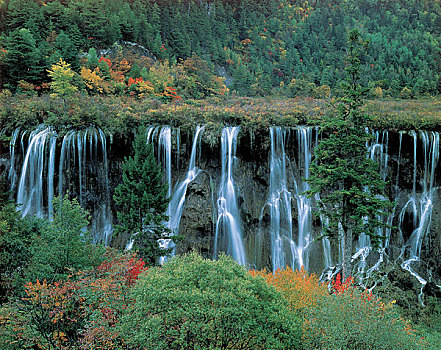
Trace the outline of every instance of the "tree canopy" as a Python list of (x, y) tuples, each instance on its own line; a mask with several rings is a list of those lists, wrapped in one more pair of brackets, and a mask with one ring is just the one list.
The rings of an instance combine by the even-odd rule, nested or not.
[[(21, 79), (31, 82), (61, 57), (78, 72), (78, 59), (92, 47), (107, 50), (113, 43), (126, 41), (143, 45), (151, 58), (178, 62), (196, 55), (207, 61), (212, 72), (216, 73), (221, 66), (233, 80), (229, 88), (247, 95), (269, 95), (297, 82), (307, 82), (316, 86), (327, 85), (337, 94), (340, 81), (344, 79), (344, 65), (339, 58), (344, 54), (347, 28), (356, 27), (371, 44), (366, 60), (367, 66), (362, 78), (365, 85), (369, 82), (391, 96), (399, 96), (401, 91), (407, 87), (414, 95), (439, 93), (440, 63), (441, 7), (439, 1), (397, 0), (300, 1), (274, 0), (237, 0), (233, 1), (217, 0), (204, 1), (186, 0), (173, 1), (115, 0), (110, 1), (80, 0), (42, 2), (38, 1), (11, 0), (0, 4), (1, 34), (6, 40), (0, 40), (8, 54), (5, 59), (8, 82), (15, 84)], [(17, 50), (26, 54), (21, 60), (17, 59)], [(297, 87), (293, 90), (297, 94), (308, 94)], [(37, 61), (43, 68), (36, 72)], [(21, 68), (13, 68), (20, 62)], [(43, 82), (48, 77), (40, 76)]]

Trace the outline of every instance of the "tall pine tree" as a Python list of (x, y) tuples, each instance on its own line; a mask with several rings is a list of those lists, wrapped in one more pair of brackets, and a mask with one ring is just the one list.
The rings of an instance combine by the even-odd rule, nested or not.
[(163, 176), (161, 166), (157, 162), (154, 155), (152, 146), (146, 144), (146, 140), (145, 133), (141, 132), (135, 137), (134, 146), (134, 156), (125, 159), (122, 165), (123, 181), (115, 190), (114, 200), (120, 208), (116, 215), (120, 224), (116, 227), (118, 233), (130, 234), (134, 243), (134, 248), (138, 250), (143, 259), (153, 265), (157, 263), (160, 256), (165, 256), (168, 252), (161, 248), (159, 244), (159, 240), (166, 237), (167, 230), (163, 223), (169, 218), (165, 214), (168, 207), (169, 200), (167, 197), (168, 186), (162, 182)]
[(349, 34), (347, 57), (346, 80), (341, 84), (344, 95), (340, 100), (335, 115), (326, 118), (321, 126), (320, 133), (327, 135), (321, 139), (315, 151), (315, 158), (310, 169), (311, 176), (308, 180), (311, 187), (307, 194), (312, 197), (320, 193), (320, 199), (317, 204), (319, 211), (329, 221), (324, 232), (324, 236), (338, 236), (342, 240), (343, 250), (343, 277), (351, 277), (352, 269), (351, 259), (353, 250), (353, 240), (363, 234), (368, 235), (374, 245), (378, 246), (383, 237), (377, 235), (377, 228), (385, 225), (381, 219), (392, 204), (384, 196), (386, 183), (381, 180), (377, 163), (366, 157), (366, 143), (370, 138), (365, 128), (369, 117), (361, 113), (362, 99), (367, 90), (359, 85), (361, 63), (360, 56), (361, 52), (365, 47), (365, 43), (361, 41), (359, 31), (353, 30)]
[(40, 62), (41, 60), (41, 53), (37, 48), (35, 39), (28, 29), (22, 28), (23, 29), (18, 29), (11, 32), (6, 41), (6, 46), (7, 54), (4, 60), (7, 72), (7, 78), (10, 83), (15, 84), (20, 80), (25, 80), (29, 82), (34, 82), (38, 81), (44, 68), (41, 68)]

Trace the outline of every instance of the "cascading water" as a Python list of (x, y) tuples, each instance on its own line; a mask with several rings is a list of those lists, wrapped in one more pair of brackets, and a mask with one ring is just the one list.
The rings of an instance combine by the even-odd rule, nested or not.
[(426, 236), (430, 229), (433, 205), (433, 197), (435, 190), (434, 182), (435, 174), (439, 160), (439, 154), (440, 140), (439, 133), (433, 132), (421, 131), (420, 136), (422, 140), (423, 156), (424, 162), (423, 173), (419, 185), (422, 190), (421, 194), (417, 195), (416, 190), (418, 185), (417, 182), (417, 135), (414, 131), (412, 135), (414, 142), (414, 164), (413, 187), (412, 195), (407, 202), (400, 213), (398, 226), (400, 231), (401, 237), (403, 237), (404, 221), (405, 214), (411, 212), (413, 219), (414, 230), (404, 246), (401, 253), (402, 263), (402, 268), (410, 272), (424, 286), (427, 282), (421, 275), (416, 272), (412, 266), (416, 262), (420, 261), (421, 249), (424, 237)]
[[(269, 157), (269, 171), (258, 175), (262, 180), (255, 188), (261, 189), (265, 181), (269, 182), (268, 195), (244, 197), (260, 199), (257, 217), (261, 206), (260, 228), (247, 228), (247, 244), (251, 246), (255, 242), (256, 252), (246, 250), (243, 238), (245, 230), (242, 226), (238, 203), (238, 188), (235, 173), (238, 128), (229, 127), (223, 130), (221, 139), (222, 153), (222, 170), (219, 188), (215, 191), (215, 181), (210, 181), (210, 191), (213, 197), (214, 259), (221, 250), (231, 255), (241, 264), (254, 262), (261, 267), (270, 265), (274, 270), (289, 265), (297, 269), (303, 265), (316, 270), (321, 266), (316, 261), (318, 244), (311, 245), (314, 229), (311, 214), (312, 200), (303, 196), (304, 191), (308, 190), (307, 178), (313, 148), (317, 142), (317, 136), (311, 128), (298, 128), (294, 130), (272, 127), (269, 131), (271, 146)], [(12, 133), (9, 147), (11, 167), (7, 175), (12, 187), (17, 189), (17, 202), (22, 202), (23, 214), (51, 217), (53, 209), (51, 205), (53, 196), (67, 193), (77, 196), (90, 212), (93, 219), (91, 227), (96, 234), (95, 241), (110, 242), (111, 220), (107, 149), (106, 139), (101, 130), (91, 127), (80, 131), (70, 130), (59, 143), (62, 149), (56, 149), (57, 135), (49, 128), (41, 126), (31, 132), (17, 129)], [(384, 228), (376, 233), (385, 237), (380, 250), (373, 252), (368, 237), (361, 237), (356, 246), (354, 263), (361, 282), (370, 278), (385, 260), (398, 257), (402, 267), (424, 285), (430, 277), (423, 272), (420, 262), (423, 243), (431, 228), (432, 210), (436, 188), (435, 178), (439, 157), (439, 134), (435, 132), (401, 133), (396, 136), (387, 132), (374, 132), (372, 141), (367, 146), (367, 156), (378, 162), (382, 178), (391, 182), (391, 194), (396, 204), (391, 214), (384, 218), (389, 225), (398, 227), (398, 233), (391, 236), (391, 230)], [(181, 219), (186, 200), (188, 186), (202, 171), (198, 162), (201, 157), (201, 137), (204, 127), (198, 127), (195, 131), (188, 168), (176, 185), (172, 187), (172, 164), (179, 172), (179, 131), (164, 126), (148, 128), (147, 135), (164, 170), (164, 182), (168, 183), (171, 201), (167, 212), (170, 218), (168, 226), (174, 234), (178, 233)], [(332, 267), (332, 257), (337, 258), (337, 246), (331, 248), (329, 241), (323, 239), (324, 268)], [(172, 240), (163, 240), (164, 247), (173, 248)], [(243, 208), (253, 215), (254, 208), (245, 203)], [(397, 251), (392, 249), (397, 246), (402, 248), (399, 258)], [(176, 150), (173, 146), (172, 137), (176, 137)], [(211, 179), (216, 178), (216, 174), (211, 174), (206, 170)], [(401, 154), (410, 155), (409, 161)], [(263, 218), (269, 212), (269, 221)], [(251, 234), (261, 237), (253, 240)], [(250, 184), (240, 184), (247, 189)], [(245, 160), (241, 166), (248, 166)]]
[(237, 143), (237, 136), (239, 131), (239, 127), (228, 127), (223, 129), (221, 141), (222, 157), (222, 170), (221, 181), (217, 199), (218, 213), (218, 217), (216, 225), (214, 253), (217, 254), (218, 250), (224, 251), (235, 259), (239, 264), (244, 265), (246, 262), (246, 258), (242, 235), (242, 231), (239, 211), (237, 201), (237, 189), (234, 180), (234, 171)]
[[(198, 147), (204, 127), (198, 126), (195, 131), (188, 169), (185, 179), (178, 183), (175, 187), (168, 209), (169, 218), (168, 227), (170, 230), (172, 235), (177, 235), (179, 232), (179, 226), (186, 197), (187, 186), (200, 174), (201, 170), (196, 164), (197, 155), (198, 151)], [(169, 239), (163, 241), (163, 248), (174, 248), (173, 241)], [(161, 258), (162, 262), (166, 261)]]
[[(106, 138), (102, 130), (93, 127), (89, 127), (83, 130), (71, 130), (67, 132), (63, 139), (60, 155), (58, 183), (58, 195), (63, 195), (67, 192), (73, 192), (75, 183), (78, 187), (79, 202), (84, 206), (89, 203), (85, 195), (90, 186), (87, 182), (87, 179), (95, 179), (98, 192), (98, 197), (91, 204), (91, 215), (92, 217), (91, 228), (94, 233), (94, 241), (109, 244), (111, 236), (113, 232), (112, 223), (112, 215), (110, 207), (110, 197), (108, 171), (107, 145)], [(78, 171), (72, 170), (77, 167)]]
[[(299, 127), (295, 132), (297, 139), (297, 165), (292, 173), (286, 174), (290, 166), (290, 161), (286, 153), (287, 131), (279, 127), (270, 127), (271, 148), (270, 153), (270, 175), (269, 198), (266, 205), (270, 210), (270, 225), (272, 266), (274, 271), (287, 265), (297, 268), (308, 265), (308, 247), (312, 239), (312, 200), (303, 193), (310, 188), (306, 180), (309, 176), (309, 167), (311, 162), (314, 145), (317, 144), (317, 139), (313, 140), (313, 128)], [(296, 202), (298, 215), (297, 238), (296, 243), (293, 233), (292, 202), (294, 198)], [(325, 240), (323, 244), (325, 255), (325, 267), (331, 264), (329, 240)], [(294, 197), (288, 188), (291, 181), (294, 185)]]
[(272, 259), (273, 272), (288, 265), (294, 266), (295, 244), (293, 240), (292, 207), (291, 208), (292, 195), (287, 186), (286, 165), (287, 157), (285, 153), (285, 148), (286, 132), (279, 127), (270, 127), (271, 146), (270, 165), (270, 176), (269, 199), (267, 204), (270, 209), (270, 227)]
[[(146, 131), (146, 135), (147, 143), (151, 143), (154, 149), (156, 147), (158, 160), (161, 165), (165, 175), (165, 182), (168, 186), (168, 190), (167, 195), (170, 199), (172, 188), (171, 170), (172, 164), (171, 165), (172, 147), (172, 140), (171, 138), (172, 134), (171, 127), (167, 126), (161, 127), (155, 127), (151, 126)], [(159, 242), (160, 247), (165, 249), (172, 248), (172, 243), (170, 239), (161, 239)], [(162, 264), (166, 261), (166, 257), (160, 257), (160, 263)], [(166, 213), (170, 218), (170, 205)], [(131, 248), (131, 244), (129, 244), (128, 248)], [(157, 146), (154, 144), (157, 142)], [(158, 130), (160, 130), (158, 135)]]
[[(43, 181), (46, 176), (48, 185), (53, 184), (55, 143), (56, 143), (57, 134), (49, 127), (40, 126), (29, 135), (29, 143), (23, 163), (20, 179), (18, 184), (17, 203), (21, 205), (20, 208), (23, 216), (28, 215), (35, 215), (42, 218), (45, 215), (43, 202), (44, 196)], [(53, 199), (53, 191), (48, 191), (47, 197), (47, 208), (51, 208), (50, 204)], [(49, 159), (46, 157), (49, 151)]]
[(168, 186), (168, 197), (171, 197), (172, 185), (171, 172), (172, 164), (171, 160), (172, 156), (172, 131), (170, 126), (157, 127), (151, 126), (146, 131), (146, 139), (147, 143), (152, 145), (157, 154), (158, 161), (161, 165), (165, 175), (164, 181)]
[(312, 157), (312, 152), (315, 146), (312, 139), (313, 128), (306, 128), (302, 127), (297, 129), (298, 149), (298, 161), (297, 174), (294, 174), (295, 193), (295, 198), (297, 203), (298, 217), (298, 238), (295, 257), (296, 263), (292, 265), (299, 269), (303, 266), (308, 269), (307, 249), (312, 239), (312, 200), (303, 193), (311, 188), (306, 180), (309, 179), (309, 169)]
[[(385, 251), (389, 244), (391, 232), (390, 228), (378, 228), (376, 234), (376, 235), (384, 237), (378, 250), (379, 256), (378, 261), (366, 271), (368, 257), (372, 251), (372, 246), (370, 238), (366, 235), (362, 234), (359, 238), (356, 247), (356, 251), (352, 258), (355, 263), (357, 270), (356, 274), (359, 278), (359, 282), (363, 284), (363, 279), (370, 277), (373, 271), (376, 271), (384, 260)], [(366, 144), (367, 150), (367, 158), (371, 159), (379, 164), (380, 177), (383, 181), (387, 181), (389, 156), (388, 152), (389, 144), (389, 134), (386, 130), (382, 132), (376, 131), (372, 133), (372, 140)], [(386, 224), (391, 228), (394, 214), (394, 209), (386, 218)], [(384, 218), (378, 217), (378, 220), (384, 220)], [(368, 128), (365, 133), (369, 133)]]
[[(109, 244), (112, 231), (112, 215), (110, 205), (110, 194), (108, 174), (107, 143), (104, 133), (100, 130), (92, 127), (79, 131), (69, 130), (63, 138), (59, 159), (58, 170), (58, 189), (54, 186), (56, 163), (56, 150), (57, 134), (49, 127), (39, 126), (29, 134), (28, 144), (25, 148), (25, 138), (28, 133), (24, 132), (21, 136), (21, 147), (24, 157), (17, 192), (17, 203), (21, 204), (22, 215), (35, 215), (39, 217), (53, 217), (53, 199), (56, 192), (60, 195), (78, 193), (81, 205), (91, 204), (88, 208), (92, 216), (91, 229), (94, 234), (94, 241)], [(12, 189), (15, 183), (14, 178), (17, 141), (21, 132), (17, 129), (13, 134), (10, 153), (13, 160), (9, 173), (9, 178)], [(86, 201), (85, 195), (86, 191), (91, 191), (90, 187), (96, 190), (93, 201)], [(94, 184), (86, 184), (86, 178), (90, 178)]]
[(15, 168), (15, 153), (17, 140), (20, 133), (20, 128), (16, 128), (18, 129), (15, 129), (12, 135), (9, 147), (10, 157), (10, 167), (8, 175), (8, 179), (10, 184), (11, 190), (15, 189), (16, 182), (18, 178)]

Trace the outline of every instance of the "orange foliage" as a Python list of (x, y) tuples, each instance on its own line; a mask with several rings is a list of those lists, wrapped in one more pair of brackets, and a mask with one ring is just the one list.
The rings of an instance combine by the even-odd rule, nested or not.
[(168, 86), (166, 86), (162, 94), (160, 95), (166, 99), (173, 100), (173, 101), (182, 100), (181, 96), (178, 95), (176, 91), (176, 88)]
[(124, 82), (125, 80), (125, 74), (130, 71), (131, 67), (130, 63), (125, 59), (115, 61), (112, 65), (112, 68), (110, 72), (111, 75), (111, 79), (118, 82)]
[(302, 312), (316, 305), (322, 297), (328, 295), (327, 284), (319, 282), (318, 277), (314, 274), (308, 274), (303, 267), (299, 270), (293, 270), (289, 267), (282, 270), (278, 269), (274, 274), (265, 270), (261, 271), (253, 270), (249, 272), (254, 276), (261, 276), (265, 278), (268, 283), (276, 287), (276, 288), (286, 299), (289, 303), (291, 310), (297, 312)]
[(112, 67), (112, 63), (110, 59), (109, 58), (105, 58), (102, 54), (99, 60), (99, 62), (105, 62), (108, 66), (110, 70)]
[(154, 94), (154, 88), (151, 82), (149, 81), (144, 81), (142, 77), (137, 78), (133, 79), (131, 76), (128, 81), (127, 85), (129, 92), (132, 96), (135, 96), (141, 99), (153, 94)]

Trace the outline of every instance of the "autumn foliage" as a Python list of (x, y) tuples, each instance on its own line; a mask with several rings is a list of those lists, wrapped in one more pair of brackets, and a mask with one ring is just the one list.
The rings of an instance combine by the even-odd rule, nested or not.
[(288, 267), (273, 273), (266, 271), (250, 271), (251, 275), (263, 277), (269, 284), (274, 286), (288, 302), (292, 312), (301, 317), (303, 321), (302, 333), (302, 342), (305, 349), (399, 349), (423, 349), (427, 345), (424, 340), (417, 337), (409, 322), (403, 319), (394, 305), (395, 301), (388, 303), (384, 302), (370, 291), (362, 289), (355, 285), (352, 277), (342, 280), (340, 273), (329, 284), (320, 282), (316, 275), (306, 273), (304, 269), (294, 271)]
[(0, 331), (2, 335), (2, 340), (9, 344), (14, 344), (21, 349), (33, 348), (48, 349), (114, 349), (121, 348), (123, 341), (120, 335), (115, 331), (115, 327), (123, 310), (127, 308), (130, 301), (128, 293), (140, 274), (146, 269), (144, 261), (137, 259), (134, 254), (118, 254), (109, 250), (107, 261), (90, 271), (83, 271), (72, 273), (67, 280), (63, 281), (50, 283), (45, 281), (28, 282), (25, 287), (26, 294), (19, 303), (9, 304), (0, 310)]
[(314, 274), (308, 274), (303, 267), (299, 270), (292, 270), (289, 266), (281, 270), (279, 268), (274, 274), (265, 270), (261, 271), (252, 270), (250, 273), (255, 276), (263, 276), (267, 282), (272, 285), (288, 300), (291, 310), (300, 313), (307, 309), (315, 306), (320, 300), (322, 298), (328, 295), (328, 289), (326, 283), (320, 283), (318, 277)]

